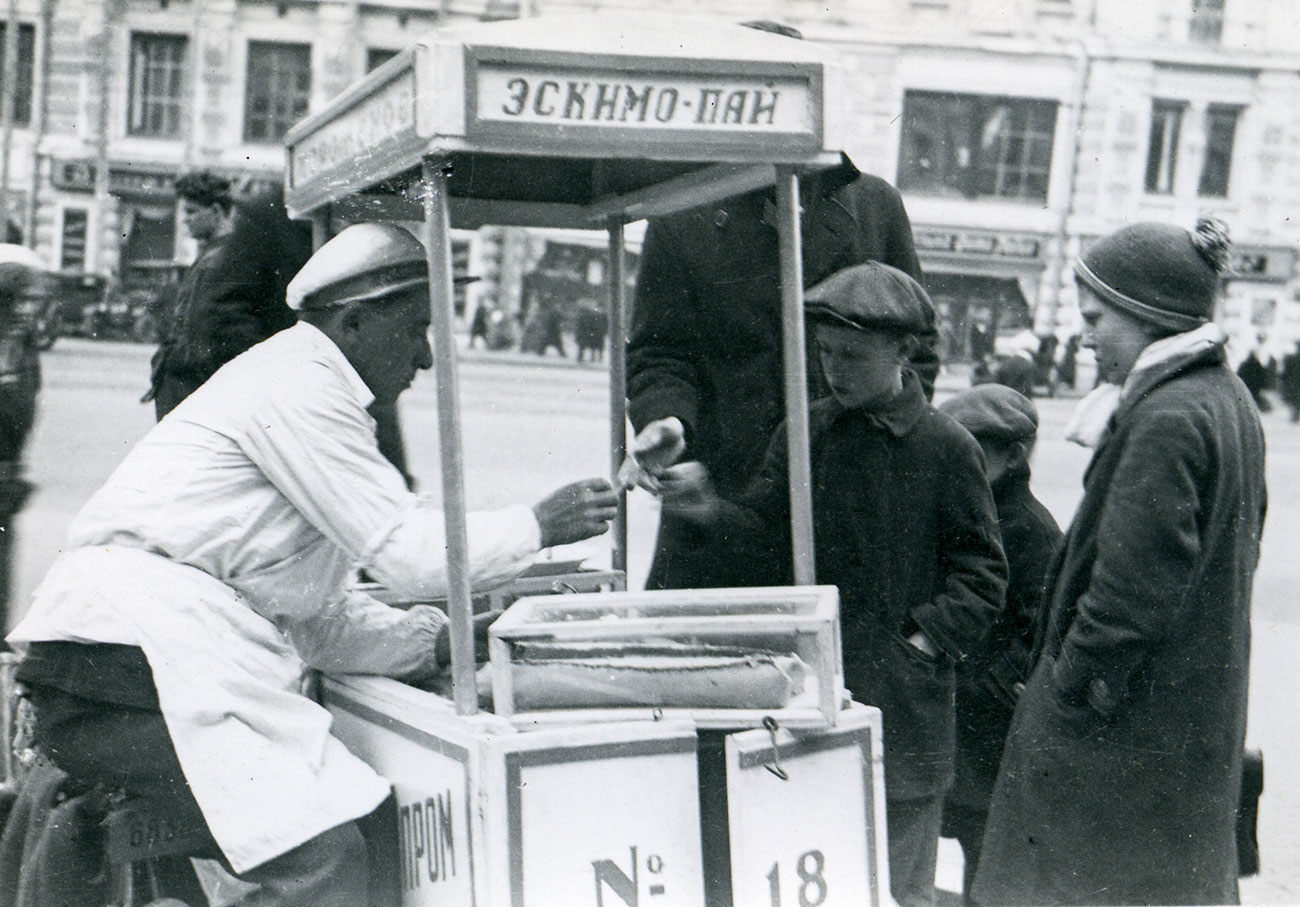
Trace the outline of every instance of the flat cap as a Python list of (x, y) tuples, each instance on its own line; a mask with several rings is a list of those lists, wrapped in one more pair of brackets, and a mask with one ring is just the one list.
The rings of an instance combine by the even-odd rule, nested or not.
[(1038, 424), (1038, 414), (1032, 401), (1012, 388), (999, 384), (981, 384), (960, 393), (939, 405), (937, 409), (962, 425), (976, 438), (1007, 442), (1029, 440), (1035, 436)]
[(380, 223), (362, 223), (347, 227), (319, 248), (288, 284), (285, 301), (293, 310), (313, 310), (380, 298), (428, 282), (428, 270), (424, 246), (407, 230), (394, 224)]
[(805, 295), (805, 311), (810, 321), (839, 325), (862, 330), (887, 330), (923, 334), (934, 330), (935, 316), (933, 303), (918, 282), (905, 272), (880, 262), (868, 261), (841, 270), (807, 291)]

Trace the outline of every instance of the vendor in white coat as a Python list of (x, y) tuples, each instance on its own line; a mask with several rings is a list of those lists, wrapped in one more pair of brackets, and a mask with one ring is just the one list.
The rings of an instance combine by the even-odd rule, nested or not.
[[(29, 612), (8, 639), (28, 649), (20, 674), (37, 709), (37, 741), (67, 772), (140, 793), (168, 796), (208, 829), (219, 853), (238, 876), (261, 886), (244, 904), (357, 905), (367, 903), (364, 847), (354, 820), (375, 809), (390, 786), (331, 735), (329, 714), (300, 691), (306, 668), (424, 680), (443, 668), (447, 658), (445, 615), (429, 606), (397, 611), (346, 587), (358, 566), (402, 595), (418, 598), (445, 594), (444, 514), (409, 491), (400, 473), (378, 452), (369, 404), (393, 401), (432, 360), (428, 337), (430, 306), (425, 249), (410, 233), (394, 225), (361, 224), (347, 228), (318, 251), (288, 286), (288, 299), (301, 321), (229, 362), (145, 436), (74, 520), (67, 549), (35, 593)], [(480, 588), (506, 581), (528, 565), (539, 549), (600, 534), (616, 511), (616, 495), (602, 478), (567, 485), (537, 504), (469, 515), (470, 581)]]

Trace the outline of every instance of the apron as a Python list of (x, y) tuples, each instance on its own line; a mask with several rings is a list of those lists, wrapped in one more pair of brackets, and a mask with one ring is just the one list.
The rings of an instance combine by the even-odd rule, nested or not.
[(30, 614), (9, 637), (14, 642), (56, 639), (134, 644), (143, 650), (152, 669), (162, 712), (183, 771), (215, 839), (236, 873), (247, 871), (340, 824), (368, 814), (387, 797), (391, 785), (330, 734), (332, 719), (327, 711), (301, 693), (305, 667), (286, 638), (228, 586), (204, 572), (133, 547), (79, 548), (61, 557), (36, 593)]

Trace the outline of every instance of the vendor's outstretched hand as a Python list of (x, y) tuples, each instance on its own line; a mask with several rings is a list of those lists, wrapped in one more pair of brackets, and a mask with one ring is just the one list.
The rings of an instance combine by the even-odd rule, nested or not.
[(648, 423), (633, 439), (626, 459), (619, 471), (619, 480), (624, 488), (639, 486), (657, 495), (661, 491), (659, 477), (666, 468), (675, 463), (685, 450), (684, 426), (677, 417), (669, 417)]
[(690, 461), (669, 467), (661, 472), (659, 478), (662, 499), (661, 510), (663, 514), (676, 516), (701, 525), (710, 523), (716, 518), (720, 501), (714, 489), (706, 467), (697, 461)]
[[(480, 663), (488, 661), (488, 630), (492, 623), (501, 615), (502, 611), (498, 609), (475, 615), (472, 620), (473, 626), (474, 651), (475, 661)], [(449, 664), (451, 659), (450, 621), (439, 629), (435, 644), (435, 656), (440, 667)]]
[(541, 531), (541, 548), (580, 541), (604, 533), (617, 513), (618, 496), (608, 481), (602, 478), (592, 478), (564, 486), (536, 504), (533, 509)]

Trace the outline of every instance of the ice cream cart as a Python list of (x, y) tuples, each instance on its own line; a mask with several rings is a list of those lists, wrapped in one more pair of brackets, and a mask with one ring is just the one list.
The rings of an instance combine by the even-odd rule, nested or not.
[[(841, 157), (840, 73), (824, 47), (738, 26), (625, 14), (526, 19), (441, 28), (371, 73), (287, 135), (287, 203), (292, 216), (311, 219), (319, 244), (347, 223), (371, 219), (419, 223), (429, 262), (452, 633), (452, 696), (449, 700), (378, 678), (327, 678), (323, 694), (340, 738), (393, 782), (398, 814), (393, 870), (404, 904), (700, 904), (703, 897), (695, 771), (695, 727), (754, 728), (729, 740), (736, 821), (747, 822), (730, 857), (737, 892), (762, 892), (763, 904), (887, 903), (878, 712), (848, 705), (841, 686), (835, 589), (814, 586), (798, 193), (798, 174), (839, 165)], [(467, 572), (464, 481), (453, 323), (450, 230), (488, 224), (605, 229), (609, 240), (611, 475), (625, 457), (623, 225), (774, 186), (779, 222), (796, 583), (810, 589), (734, 590), (702, 600), (694, 593), (627, 593), (619, 578), (626, 565), (626, 504), (613, 531), (612, 573), (591, 586), (581, 572), (562, 579), (569, 589), (605, 591), (518, 601), (493, 639), (494, 715), (480, 712), (471, 634), (473, 603)], [(587, 670), (608, 671), (611, 652), (623, 672), (605, 690), (640, 692), (581, 708)], [(777, 651), (770, 661), (719, 649), (739, 629)], [(756, 671), (763, 675), (767, 698), (755, 705), (713, 692), (723, 683), (747, 697)], [(556, 670), (570, 674), (577, 699), (554, 698)], [(805, 815), (800, 824), (774, 821), (786, 807)], [(653, 652), (629, 651), (652, 637)], [(820, 728), (815, 740), (790, 730)]]

